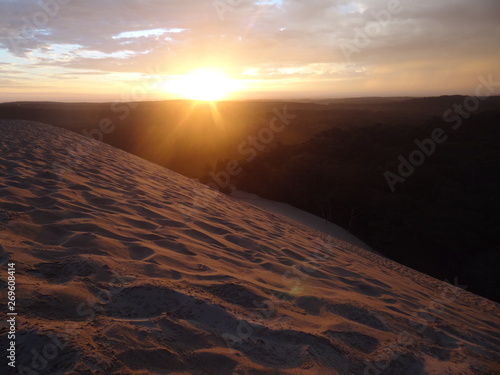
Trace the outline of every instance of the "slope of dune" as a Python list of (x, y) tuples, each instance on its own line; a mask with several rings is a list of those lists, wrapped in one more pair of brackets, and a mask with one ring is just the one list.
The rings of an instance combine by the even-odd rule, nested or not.
[[(0, 242), (0, 287), (6, 291), (8, 263), (16, 263), (16, 371), (7, 365), (4, 355), (1, 373), (36, 374), (217, 374), (499, 374), (500, 331), (498, 305), (456, 286), (432, 278), (340, 240), (216, 192), (172, 172), (107, 145), (47, 125), (17, 121), (0, 121)], [(2, 311), (6, 311), (6, 295), (2, 291)], [(2, 338), (8, 332), (5, 324), (1, 329)]]
[(328, 236), (332, 236), (347, 243), (366, 250), (375, 251), (368, 245), (348, 231), (337, 225), (320, 217), (294, 207), (286, 203), (273, 201), (262, 198), (258, 195), (238, 190), (234, 190), (231, 194), (231, 196), (254, 206), (262, 208), (269, 212), (284, 216), (285, 218), (289, 218), (296, 222), (301, 223), (322, 233)]

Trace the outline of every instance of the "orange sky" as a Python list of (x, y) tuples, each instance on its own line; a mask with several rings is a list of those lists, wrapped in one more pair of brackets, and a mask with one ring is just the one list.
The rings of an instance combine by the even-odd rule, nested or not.
[[(418, 0), (365, 1), (331, 0), (258, 0), (194, 0), (185, 2), (152, 0), (95, 1), (45, 0), (38, 2), (23, 0), (0, 1), (0, 102), (19, 100), (107, 101), (169, 99), (218, 90), (222, 97), (229, 99), (243, 99), (381, 96), (419, 96), (453, 94), (473, 94), (479, 77), (491, 75), (500, 82), (500, 0)], [(214, 76), (184, 77), (198, 71), (217, 72)], [(190, 89), (178, 90), (181, 82), (189, 82)]]

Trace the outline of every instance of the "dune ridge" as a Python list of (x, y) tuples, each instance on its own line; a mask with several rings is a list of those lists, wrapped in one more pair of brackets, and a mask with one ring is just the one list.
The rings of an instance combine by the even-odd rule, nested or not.
[(500, 324), (498, 304), (398, 264), (376, 254), (219, 193), (171, 171), (110, 146), (49, 125), (23, 121), (0, 121), (1, 166), (0, 209), (0, 287), (5, 291), (7, 263), (16, 262), (18, 318), (17, 340), (17, 373), (28, 374), (332, 374), (500, 374)]

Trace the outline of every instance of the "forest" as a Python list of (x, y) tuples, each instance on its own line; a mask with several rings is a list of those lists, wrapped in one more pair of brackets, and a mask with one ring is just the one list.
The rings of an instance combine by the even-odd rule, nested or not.
[[(450, 125), (435, 117), (422, 125), (414, 126), (374, 124), (367, 126), (340, 129), (333, 127), (315, 136), (305, 143), (294, 145), (279, 145), (261, 153), (250, 163), (241, 162), (243, 171), (231, 180), (237, 188), (255, 193), (265, 198), (286, 202), (331, 221), (351, 231), (387, 257), (442, 280), (458, 280), (460, 284), (467, 286), (470, 291), (500, 302), (498, 269), (500, 265), (500, 250), (498, 236), (500, 232), (500, 113), (493, 111), (470, 117), (457, 131), (448, 129), (446, 140), (433, 146), (434, 152), (424, 158), (416, 159), (411, 174), (391, 186), (385, 176), (388, 170), (396, 175), (402, 160), (409, 166), (412, 152), (417, 149), (415, 140), (421, 140), (438, 129), (442, 132)], [(205, 176), (202, 181), (209, 182), (211, 177)]]

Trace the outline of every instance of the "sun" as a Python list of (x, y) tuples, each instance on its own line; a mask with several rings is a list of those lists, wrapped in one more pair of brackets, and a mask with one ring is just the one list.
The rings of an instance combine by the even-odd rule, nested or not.
[(215, 101), (223, 99), (229, 94), (237, 89), (236, 81), (228, 77), (222, 70), (214, 68), (201, 68), (193, 71), (185, 75), (172, 78), (167, 84), (166, 90), (183, 98), (187, 99), (205, 101)]

